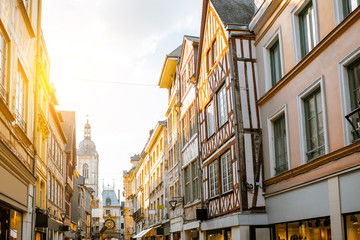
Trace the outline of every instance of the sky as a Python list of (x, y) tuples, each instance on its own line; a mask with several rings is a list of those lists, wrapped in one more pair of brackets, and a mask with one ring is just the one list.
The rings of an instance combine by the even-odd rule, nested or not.
[(149, 132), (159, 120), (165, 120), (165, 113), (167, 109), (167, 91), (158, 87), (159, 77), (167, 54), (171, 52), (181, 44), (184, 35), (199, 36), (200, 28), (202, 0), (128, 0), (45, 0), (42, 7), (42, 28), (51, 64), (50, 73), (50, 82), (54, 83), (59, 104), (56, 109), (76, 111), (77, 147), (84, 137), (84, 125), (88, 116), (91, 127), (91, 136), (96, 145), (99, 156), (100, 174), (99, 186), (108, 185), (112, 186), (115, 180), (115, 189), (123, 190), (122, 177), (123, 170), (131, 169), (130, 157), (142, 151), (149, 136)]

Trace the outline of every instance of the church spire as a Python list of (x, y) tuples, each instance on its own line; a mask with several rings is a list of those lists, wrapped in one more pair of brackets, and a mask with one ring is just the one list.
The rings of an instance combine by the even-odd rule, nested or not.
[(87, 123), (85, 124), (84, 131), (84, 139), (91, 140), (91, 127), (89, 123), (88, 114), (87, 117)]

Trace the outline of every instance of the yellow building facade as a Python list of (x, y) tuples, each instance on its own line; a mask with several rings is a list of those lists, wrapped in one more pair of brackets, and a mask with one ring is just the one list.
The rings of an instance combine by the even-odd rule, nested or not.
[[(42, 197), (37, 201), (35, 185), (37, 184), (36, 171), (38, 167), (36, 163), (37, 157), (36, 130), (33, 120), (36, 116), (35, 89), (38, 74), (37, 63), (37, 54), (39, 49), (41, 36), (40, 26), (41, 14), (41, 1), (19, 1), (5, 0), (0, 3), (0, 122), (0, 182), (5, 184), (0, 184), (0, 201), (1, 223), (2, 229), (0, 235), (1, 239), (6, 234), (14, 239), (34, 237), (35, 205), (44, 207), (46, 201)], [(45, 176), (43, 171), (38, 183), (44, 188), (46, 184)], [(44, 193), (39, 192), (40, 196), (45, 196)]]

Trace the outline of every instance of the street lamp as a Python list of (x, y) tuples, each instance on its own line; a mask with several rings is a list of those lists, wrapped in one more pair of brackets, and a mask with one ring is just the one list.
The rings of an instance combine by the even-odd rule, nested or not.
[[(184, 202), (184, 197), (173, 197), (172, 200), (169, 201), (169, 204), (172, 210), (174, 211), (178, 202)], [(180, 200), (177, 200), (178, 199)]]

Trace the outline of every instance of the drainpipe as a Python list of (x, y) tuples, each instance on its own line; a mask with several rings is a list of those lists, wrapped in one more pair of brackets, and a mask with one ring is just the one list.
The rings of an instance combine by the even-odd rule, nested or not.
[[(38, 86), (39, 84), (38, 79), (41, 73), (40, 72), (40, 66), (39, 68), (40, 60), (40, 52), (41, 30), (41, 20), (42, 4), (42, 0), (38, 0), (38, 4), (37, 29), (36, 42), (37, 46), (36, 61), (35, 86), (34, 97), (34, 127), (33, 131), (34, 131), (33, 137), (34, 157), (34, 176), (37, 177), (37, 165), (38, 157), (37, 148), (36, 144), (38, 140), (37, 128), (38, 124), (37, 112), (38, 92)], [(35, 240), (35, 230), (36, 214), (35, 210), (36, 206), (36, 194), (37, 182), (35, 182), (33, 194), (33, 207), (32, 220), (31, 239)], [(46, 192), (44, 196), (47, 196)], [(47, 200), (46, 203), (47, 205)]]

